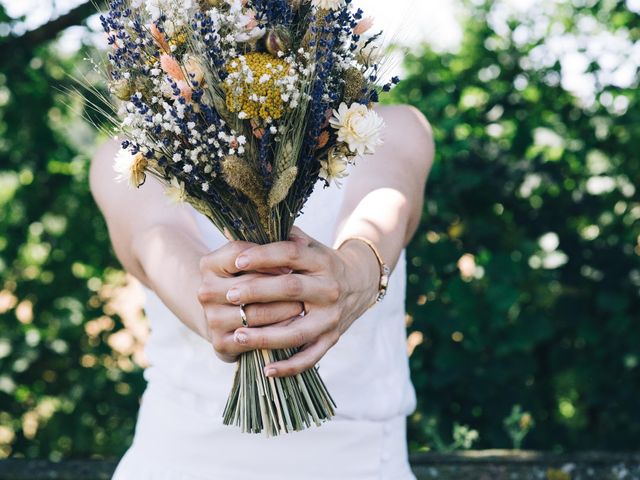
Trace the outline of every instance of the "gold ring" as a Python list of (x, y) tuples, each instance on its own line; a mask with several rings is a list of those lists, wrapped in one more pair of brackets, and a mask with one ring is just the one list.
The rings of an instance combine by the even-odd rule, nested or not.
[(244, 309), (245, 305), (243, 304), (239, 306), (240, 311), (240, 315), (243, 327), (249, 327), (248, 321), (246, 313)]

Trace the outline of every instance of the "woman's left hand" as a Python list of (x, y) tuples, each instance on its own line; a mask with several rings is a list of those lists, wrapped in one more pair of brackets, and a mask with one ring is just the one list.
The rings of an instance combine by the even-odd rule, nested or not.
[(236, 267), (242, 271), (262, 271), (270, 269), (289, 268), (293, 272), (288, 274), (248, 279), (235, 284), (227, 293), (227, 298), (230, 303), (241, 305), (287, 301), (298, 301), (304, 304), (306, 315), (295, 318), (292, 322), (255, 328), (245, 327), (237, 329), (234, 336), (235, 341), (250, 349), (274, 349), (302, 347), (298, 353), (286, 360), (265, 365), (265, 375), (273, 377), (291, 376), (313, 367), (339, 339), (355, 320), (363, 314), (375, 299), (378, 289), (380, 271), (376, 257), (365, 243), (358, 241), (348, 241), (338, 250), (332, 249), (316, 241), (295, 227), (289, 240), (253, 247), (241, 253), (236, 260)]

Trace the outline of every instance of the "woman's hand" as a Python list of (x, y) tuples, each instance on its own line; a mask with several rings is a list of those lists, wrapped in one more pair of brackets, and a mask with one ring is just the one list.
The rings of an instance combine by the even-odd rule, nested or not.
[[(273, 276), (248, 274), (219, 284), (232, 286), (226, 293), (226, 300), (235, 305), (247, 305), (247, 309), (259, 305), (295, 305), (302, 301), (306, 314), (286, 323), (266, 322), (259, 328), (249, 320), (250, 328), (236, 328), (233, 338), (237, 346), (232, 350), (225, 337), (225, 350), (230, 351), (302, 347), (301, 351), (286, 360), (269, 364), (264, 368), (267, 376), (291, 376), (313, 367), (338, 340), (351, 325), (373, 302), (377, 294), (380, 271), (377, 259), (367, 245), (358, 241), (347, 242), (340, 250), (331, 249), (316, 241), (298, 229), (293, 230), (290, 241), (280, 242), (259, 246), (243, 244), (224, 254), (224, 261), (229, 273), (240, 271), (263, 271), (273, 269), (291, 269), (295, 273)], [(225, 328), (237, 327), (238, 321), (231, 318), (229, 322), (225, 322)], [(230, 267), (229, 260), (236, 254)], [(234, 315), (238, 317), (237, 306)]]
[[(254, 349), (248, 345), (234, 341), (234, 332), (242, 325), (239, 304), (231, 304), (227, 299), (227, 292), (246, 282), (263, 280), (291, 270), (273, 269), (254, 269), (264, 273), (241, 273), (235, 264), (237, 257), (247, 250), (257, 246), (254, 244), (239, 241), (229, 243), (203, 257), (200, 262), (202, 281), (198, 294), (198, 298), (204, 310), (206, 320), (208, 337), (218, 357), (227, 362), (234, 362), (239, 354)], [(301, 302), (284, 300), (267, 303), (255, 303), (244, 308), (248, 324), (254, 327), (266, 326), (282, 322), (290, 323), (291, 319), (301, 315), (303, 306)]]

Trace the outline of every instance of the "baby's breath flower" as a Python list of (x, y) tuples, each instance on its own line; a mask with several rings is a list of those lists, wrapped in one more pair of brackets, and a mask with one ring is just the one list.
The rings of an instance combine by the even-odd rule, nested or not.
[(265, 28), (261, 27), (255, 17), (255, 12), (249, 11), (246, 15), (244, 14), (238, 15), (236, 23), (237, 31), (234, 40), (240, 43), (249, 42), (258, 40), (264, 36), (266, 32)]

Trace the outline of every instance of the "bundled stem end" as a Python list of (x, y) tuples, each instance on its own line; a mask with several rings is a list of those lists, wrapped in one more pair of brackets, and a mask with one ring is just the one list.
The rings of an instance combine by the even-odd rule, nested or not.
[(314, 424), (318, 426), (335, 415), (335, 403), (315, 367), (293, 377), (275, 378), (265, 377), (263, 369), (266, 364), (290, 358), (297, 351), (291, 348), (283, 350), (258, 350), (242, 354), (239, 358), (232, 391), (224, 410), (223, 417), (224, 424), (238, 426), (244, 433), (263, 433), (268, 437), (304, 430)]

